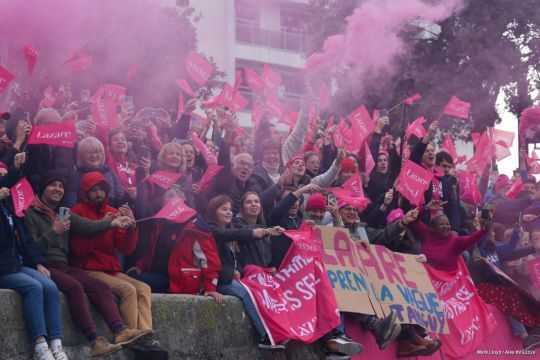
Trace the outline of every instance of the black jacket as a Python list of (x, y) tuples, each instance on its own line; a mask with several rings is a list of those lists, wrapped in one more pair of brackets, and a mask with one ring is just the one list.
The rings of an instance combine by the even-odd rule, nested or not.
[[(238, 243), (240, 250), (237, 257), (238, 262), (242, 269), (247, 265), (256, 265), (265, 268), (269, 268), (272, 260), (271, 243), (266, 238), (260, 239), (256, 238), (251, 241)], [(249, 224), (242, 218), (235, 218), (233, 222), (236, 229), (248, 229), (253, 230), (264, 226), (257, 224), (253, 225)]]

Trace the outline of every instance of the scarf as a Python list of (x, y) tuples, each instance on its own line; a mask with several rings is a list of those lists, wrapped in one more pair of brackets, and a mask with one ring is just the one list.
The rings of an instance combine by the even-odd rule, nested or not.
[(278, 165), (274, 167), (267, 164), (263, 162), (262, 165), (262, 166), (265, 170), (272, 181), (273, 181), (274, 185), (278, 181), (280, 177), (279, 170), (279, 163)]
[(42, 201), (39, 196), (35, 196), (34, 200), (32, 205), (41, 210), (48, 215), (51, 219), (52, 223), (54, 223), (55, 222), (57, 217), (57, 213), (43, 202)]

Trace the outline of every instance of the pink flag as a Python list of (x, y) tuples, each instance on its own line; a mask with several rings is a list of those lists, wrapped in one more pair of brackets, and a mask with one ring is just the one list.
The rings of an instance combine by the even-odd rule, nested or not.
[(265, 102), (265, 105), (274, 117), (280, 119), (285, 109), (285, 107), (282, 102), (273, 95), (269, 94)]
[(426, 134), (426, 129), (424, 128), (424, 124), (427, 120), (422, 116), (418, 118), (417, 118), (414, 122), (408, 125), (406, 130), (406, 134), (405, 138), (407, 139), (409, 138), (411, 134), (416, 136), (418, 139), (422, 139)]
[(155, 184), (166, 190), (172, 187), (173, 183), (174, 185), (183, 174), (178, 173), (174, 173), (161, 170), (157, 170), (146, 178), (150, 182)]
[(93, 120), (98, 126), (109, 129), (113, 129), (119, 127), (119, 124), (116, 106), (116, 102), (112, 96), (108, 96), (103, 99), (98, 100), (91, 105), (91, 109)]
[(26, 178), (23, 178), (13, 186), (10, 190), (14, 206), (16, 216), (21, 217), (25, 217), (23, 211), (27, 210), (31, 205), (34, 199), (34, 195), (32, 187)]
[(456, 163), (458, 156), (451, 136), (450, 133), (446, 133), (443, 139), (441, 150), (448, 152), (454, 161), (454, 165)]
[(199, 186), (203, 189), (208, 189), (214, 178), (219, 172), (221, 172), (224, 167), (219, 165), (209, 165), (199, 182)]
[(402, 102), (407, 105), (411, 105), (416, 101), (420, 99), (421, 99), (421, 95), (418, 93), (416, 93), (411, 96), (407, 98)]
[(524, 184), (522, 180), (520, 179), (518, 179), (518, 180), (514, 182), (510, 188), (506, 193), (505, 195), (507, 199), (515, 199), (517, 195), (522, 189)]
[(331, 128), (333, 127), (334, 123), (334, 116), (330, 116), (330, 118), (328, 120), (327, 125), (325, 131), (325, 138), (329, 138), (329, 133)]
[(195, 93), (193, 91), (188, 83), (185, 79), (176, 79), (175, 81), (176, 83), (182, 91), (183, 92), (191, 98), (196, 97)]
[(350, 136), (346, 136), (343, 132), (347, 132), (345, 122), (341, 122), (342, 126), (341, 128), (344, 138), (344, 145), (347, 150), (353, 153), (357, 153), (360, 149), (363, 143), (374, 130), (374, 124), (364, 104), (356, 109), (347, 116), (351, 123)]
[(221, 92), (217, 98), (215, 103), (218, 105), (222, 105), (228, 107), (232, 109), (234, 108), (234, 95), (235, 91), (233, 86), (227, 83), (225, 83), (223, 87)]
[(467, 200), (477, 205), (482, 205), (482, 196), (478, 186), (477, 179), (477, 175), (474, 173), (470, 173), (463, 170), (457, 170), (456, 174), (459, 181), (461, 193), (460, 195), (463, 199), (467, 198)]
[(75, 121), (71, 120), (67, 120), (60, 123), (45, 125), (36, 125), (33, 127), (28, 139), (28, 144), (47, 144), (70, 148), (75, 147), (76, 135)]
[(261, 95), (264, 94), (264, 85), (261, 79), (257, 73), (251, 69), (244, 66), (244, 70), (248, 87), (255, 91), (256, 92)]
[(264, 115), (259, 106), (256, 102), (254, 102), (252, 108), (252, 116), (253, 128), (256, 129), (258, 128), (260, 120), (263, 116)]
[(535, 287), (540, 289), (540, 257), (536, 257), (528, 261), (528, 263), (527, 263), (530, 276), (531, 279)]
[(299, 115), (299, 113), (290, 108), (286, 108), (288, 109), (283, 113), (283, 116), (279, 119), (279, 123), (280, 122), (291, 127), (291, 128), (295, 126)]
[(532, 174), (540, 174), (540, 165), (538, 161), (539, 159), (536, 154), (536, 151), (533, 150), (531, 156), (527, 158), (529, 169), (529, 173)]
[(354, 173), (348, 180), (344, 182), (342, 186), (344, 189), (348, 189), (353, 191), (353, 195), (359, 197), (364, 197), (364, 193), (363, 191), (361, 178), (359, 173)]
[(132, 65), (129, 69), (127, 74), (126, 77), (126, 82), (130, 82), (136, 75), (137, 71), (137, 65)]
[(198, 137), (193, 131), (190, 136), (192, 141), (193, 141), (195, 146), (201, 154), (208, 166), (209, 165), (217, 165), (217, 159), (215, 155), (208, 148)]
[(469, 118), (470, 103), (462, 101), (455, 96), (452, 97), (445, 107), (443, 111), (444, 114), (455, 117), (467, 119)]
[(1, 65), (0, 66), (0, 93), (1, 93), (6, 89), (10, 82), (14, 79), (14, 75), (12, 74), (6, 69)]
[(502, 145), (508, 148), (512, 146), (515, 135), (513, 132), (495, 129), (496, 128), (490, 128), (490, 133), (492, 141), (492, 143)]
[[(367, 198), (356, 196), (350, 196), (350, 192), (354, 190), (344, 189), (331, 189), (332, 193), (335, 195), (338, 200), (338, 207), (340, 208), (346, 205), (349, 205), (355, 208), (360, 212), (364, 210), (371, 202), (371, 200)], [(349, 191), (349, 195), (347, 194)]]
[[(324, 263), (321, 258), (321, 242), (312, 235), (312, 229), (306, 230), (291, 230), (285, 231), (285, 235), (292, 239), (292, 243), (280, 267), (274, 276), (267, 273), (263, 268), (253, 265), (249, 265), (244, 268), (244, 276), (241, 281), (255, 305), (270, 339), (271, 343), (277, 344), (290, 339), (307, 344), (315, 341), (334, 328), (339, 324), (339, 316), (337, 304), (333, 290), (327, 275)], [(310, 285), (305, 288), (297, 284), (305, 284), (307, 280)]]
[(69, 58), (64, 62), (64, 65), (67, 65), (70, 70), (73, 71), (83, 71), (89, 68), (93, 65), (93, 61), (92, 57), (82, 52), (76, 52)]
[(52, 86), (48, 86), (44, 91), (43, 95), (43, 99), (42, 99), (40, 104), (42, 107), (49, 108), (53, 106), (56, 102), (56, 100)]
[(236, 92), (234, 93), (233, 102), (233, 109), (237, 112), (242, 110), (249, 104), (249, 100), (243, 96), (240, 92)]
[(37, 52), (33, 44), (27, 44), (24, 49), (24, 56), (26, 63), (29, 75), (30, 76), (31, 76), (37, 60)]
[(280, 74), (271, 69), (269, 65), (264, 63), (263, 70), (261, 77), (261, 81), (262, 81), (265, 87), (265, 89), (269, 92), (271, 92), (281, 84), (281, 78)]
[(333, 134), (333, 139), (334, 145), (335, 147), (340, 148), (344, 146), (344, 142), (343, 137), (344, 137), (343, 132), (347, 130), (342, 130), (342, 127), (347, 127), (342, 118), (341, 118), (339, 123), (338, 124), (336, 129)]
[(185, 61), (186, 71), (195, 82), (200, 86), (204, 86), (214, 71), (215, 70), (214, 66), (205, 59), (200, 55), (193, 51), (189, 51)]
[(160, 219), (164, 219), (172, 221), (178, 223), (182, 223), (188, 220), (197, 214), (196, 211), (187, 206), (180, 198), (173, 198), (156, 214), (151, 218)]
[(481, 138), (481, 134), (477, 133), (471, 133), (471, 138), (473, 142), (473, 145), (475, 149), (478, 147), (479, 142)]
[(395, 189), (401, 193), (405, 197), (414, 205), (420, 206), (424, 200), (424, 193), (428, 188), (434, 176), (432, 172), (426, 169), (410, 160), (407, 160), (401, 170)]
[(236, 70), (235, 74), (235, 78), (234, 87), (235, 91), (237, 92), (240, 87), (242, 83), (242, 74), (240, 70)]
[(326, 108), (329, 104), (329, 95), (328, 86), (325, 84), (327, 83), (322, 83), (320, 88), (319, 101), (320, 108), (322, 109)]
[(185, 108), (185, 102), (183, 97), (181, 93), (178, 98), (178, 106), (177, 119), (180, 119)]
[(369, 176), (376, 165), (370, 149), (366, 141), (364, 148), (365, 156), (365, 168), (364, 170), (366, 175)]
[(120, 106), (124, 104), (125, 100), (125, 98), (126, 88), (120, 85), (114, 84), (105, 84), (101, 86), (103, 91), (102, 96), (107, 97), (113, 97), (115, 101), (116, 104)]
[(509, 149), (504, 145), (498, 144), (499, 143), (495, 144), (492, 144), (493, 152), (495, 156), (497, 161), (499, 161), (511, 155), (511, 153)]

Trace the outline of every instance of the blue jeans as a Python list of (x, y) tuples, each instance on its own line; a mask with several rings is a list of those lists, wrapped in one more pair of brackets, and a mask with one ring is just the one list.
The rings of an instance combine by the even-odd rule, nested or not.
[(145, 283), (150, 286), (152, 293), (168, 293), (169, 285), (170, 285), (168, 276), (160, 273), (150, 273), (142, 272), (138, 274), (130, 274), (130, 276), (137, 280)]
[(519, 336), (525, 333), (527, 333), (527, 331), (522, 322), (513, 316), (508, 315), (506, 316), (508, 320), (514, 336)]
[(336, 336), (345, 335), (345, 328), (344, 324), (345, 320), (345, 312), (339, 312), (340, 316), (340, 324), (335, 328), (329, 332), (327, 334), (323, 335), (322, 340), (325, 342)]
[(238, 281), (233, 279), (232, 283), (225, 285), (218, 285), (217, 289), (219, 293), (236, 297), (240, 299), (243, 302), (245, 310), (247, 314), (250, 318), (254, 326), (261, 337), (264, 337), (267, 333), (258, 314), (251, 298), (246, 290), (242, 284)]
[(40, 336), (45, 336), (50, 339), (57, 339), (62, 337), (62, 327), (60, 306), (58, 289), (52, 280), (35, 269), (22, 266), (20, 272), (0, 276), (0, 288), (9, 289), (16, 291), (23, 297), (23, 307), (25, 320), (30, 331), (33, 340)]

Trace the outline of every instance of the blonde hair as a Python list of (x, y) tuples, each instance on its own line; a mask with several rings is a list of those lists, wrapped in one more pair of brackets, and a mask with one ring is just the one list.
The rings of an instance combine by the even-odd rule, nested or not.
[(80, 141), (77, 150), (77, 167), (85, 167), (84, 161), (83, 154), (89, 151), (93, 151), (98, 150), (101, 154), (101, 165), (105, 164), (105, 152), (104, 147), (100, 140), (92, 136), (90, 136), (85, 138)]
[(181, 163), (179, 167), (175, 170), (179, 173), (185, 173), (186, 167), (186, 166), (185, 152), (181, 144), (170, 142), (165, 144), (164, 144), (157, 157), (158, 162), (161, 167), (163, 167), (163, 155), (166, 150), (170, 148), (173, 148), (179, 151), (181, 155)]

